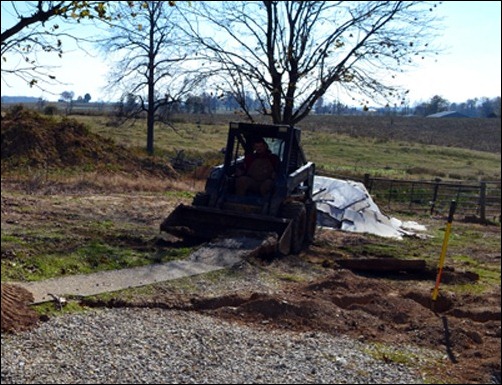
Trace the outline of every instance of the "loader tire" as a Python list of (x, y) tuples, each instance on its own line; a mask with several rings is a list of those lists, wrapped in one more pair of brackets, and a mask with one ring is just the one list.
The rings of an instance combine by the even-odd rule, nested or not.
[(313, 243), (315, 238), (315, 235), (317, 227), (317, 207), (316, 202), (312, 202), (305, 205), (306, 207), (306, 229), (304, 243), (305, 245), (309, 245)]
[(291, 254), (298, 254), (303, 247), (305, 237), (306, 229), (306, 208), (304, 203), (300, 202), (290, 202), (283, 205), (281, 212), (281, 216), (284, 218), (292, 219), (291, 244)]

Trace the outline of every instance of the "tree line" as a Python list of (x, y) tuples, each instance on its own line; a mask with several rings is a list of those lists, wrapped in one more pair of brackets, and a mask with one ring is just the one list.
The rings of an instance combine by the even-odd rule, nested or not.
[[(378, 116), (394, 115), (399, 116), (418, 116), (423, 117), (445, 111), (455, 111), (468, 117), (479, 118), (500, 118), (501, 102), (501, 97), (491, 98), (486, 97), (469, 99), (461, 103), (451, 103), (439, 96), (433, 96), (429, 101), (420, 103), (413, 107), (405, 106), (396, 107), (368, 108), (352, 106), (336, 101), (324, 102), (324, 98), (319, 99), (312, 113), (319, 115), (359, 115), (370, 114)], [(205, 92), (199, 95), (190, 94), (184, 99), (165, 107), (160, 113), (168, 119), (174, 114), (182, 113), (195, 114), (212, 114), (220, 112), (232, 112), (240, 110), (240, 105), (231, 95), (217, 96), (209, 92)], [(133, 95), (129, 95), (125, 99), (121, 99), (114, 109), (118, 116), (136, 116), (140, 111), (139, 102)], [(255, 109), (260, 106), (260, 101), (253, 99), (253, 95), (247, 95), (246, 104)]]
[[(374, 108), (363, 108), (334, 101), (325, 102), (323, 97), (316, 104), (313, 113), (317, 115), (350, 115), (357, 116), (370, 114), (374, 116), (416, 116), (423, 117), (445, 111), (454, 111), (471, 118), (500, 118), (501, 104), (501, 97), (491, 98), (486, 97), (469, 99), (460, 103), (451, 103), (438, 96), (434, 96), (428, 101), (419, 103), (412, 107), (407, 106)], [(240, 110), (240, 105), (231, 95), (217, 96), (210, 92), (204, 92), (199, 95), (191, 94), (184, 98), (161, 108), (158, 112), (158, 121), (169, 122), (173, 115), (182, 113), (189, 114), (204, 114), (233, 113)], [(65, 113), (69, 114), (73, 113), (73, 107), (89, 104), (88, 110), (96, 108), (103, 112), (108, 105), (107, 112), (111, 110), (114, 116), (126, 120), (130, 118), (144, 117), (138, 98), (131, 94), (126, 95), (117, 102), (100, 102), (90, 104), (92, 97), (89, 93), (74, 98), (75, 93), (71, 91), (64, 91), (58, 100), (59, 103), (64, 103)], [(2, 104), (17, 103), (31, 103), (36, 104), (39, 110), (51, 114), (57, 113), (57, 108), (48, 101), (41, 98), (9, 97), (2, 97)], [(260, 102), (253, 99), (252, 95), (248, 95), (247, 104), (253, 108), (258, 108)], [(441, 104), (436, 102), (442, 100)]]

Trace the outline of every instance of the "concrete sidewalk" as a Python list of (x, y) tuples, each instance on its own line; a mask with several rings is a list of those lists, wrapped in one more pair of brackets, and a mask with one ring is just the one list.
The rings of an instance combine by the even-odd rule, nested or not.
[(156, 283), (205, 273), (230, 267), (240, 263), (248, 256), (257, 253), (264, 247), (270, 247), (267, 243), (268, 238), (266, 234), (262, 237), (236, 236), (218, 240), (204, 244), (191, 254), (188, 260), (176, 261), (133, 268), (99, 272), (90, 274), (82, 274), (33, 282), (8, 282), (26, 289), (34, 295), (33, 305), (54, 300), (50, 294), (58, 297), (79, 296), (88, 296)]
[(33, 282), (8, 282), (24, 288), (33, 293), (34, 299), (33, 304), (41, 303), (51, 301), (54, 299), (50, 294), (60, 297), (75, 296), (87, 296), (116, 291), (165, 281), (209, 272), (225, 268), (225, 266), (218, 266), (202, 263), (190, 261), (173, 261), (162, 264), (156, 264), (134, 268), (99, 272), (90, 274), (82, 274)]

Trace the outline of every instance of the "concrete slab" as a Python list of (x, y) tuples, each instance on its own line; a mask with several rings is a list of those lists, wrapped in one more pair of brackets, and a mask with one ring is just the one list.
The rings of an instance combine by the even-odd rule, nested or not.
[(59, 297), (76, 296), (87, 296), (126, 289), (189, 276), (196, 275), (225, 268), (225, 266), (219, 266), (191, 261), (172, 261), (162, 264), (156, 264), (134, 268), (100, 272), (89, 274), (83, 274), (50, 279), (42, 281), (30, 282), (10, 282), (26, 289), (32, 293), (34, 297), (33, 304), (46, 302), (54, 300), (51, 294)]
[(267, 233), (254, 232), (250, 235), (246, 233), (237, 233), (227, 238), (217, 239), (202, 245), (189, 256), (188, 260), (176, 261), (133, 268), (99, 272), (90, 274), (82, 274), (32, 282), (8, 282), (22, 287), (31, 292), (34, 297), (33, 305), (54, 300), (51, 294), (57, 297), (88, 296), (142, 286), (205, 273), (231, 267), (242, 262), (245, 258), (274, 248), (274, 242), (277, 237), (273, 238)]

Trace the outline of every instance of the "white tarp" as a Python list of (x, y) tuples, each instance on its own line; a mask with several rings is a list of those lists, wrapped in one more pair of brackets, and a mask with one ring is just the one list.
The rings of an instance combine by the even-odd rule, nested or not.
[(355, 181), (343, 180), (319, 176), (315, 176), (314, 181), (314, 199), (317, 203), (318, 215), (318, 225), (345, 231), (374, 234), (379, 236), (400, 239), (405, 235), (415, 235), (415, 231), (426, 231), (425, 227), (415, 222), (410, 221), (403, 222), (395, 218), (389, 217), (381, 213), (378, 207), (373, 201), (370, 195), (363, 184)]

